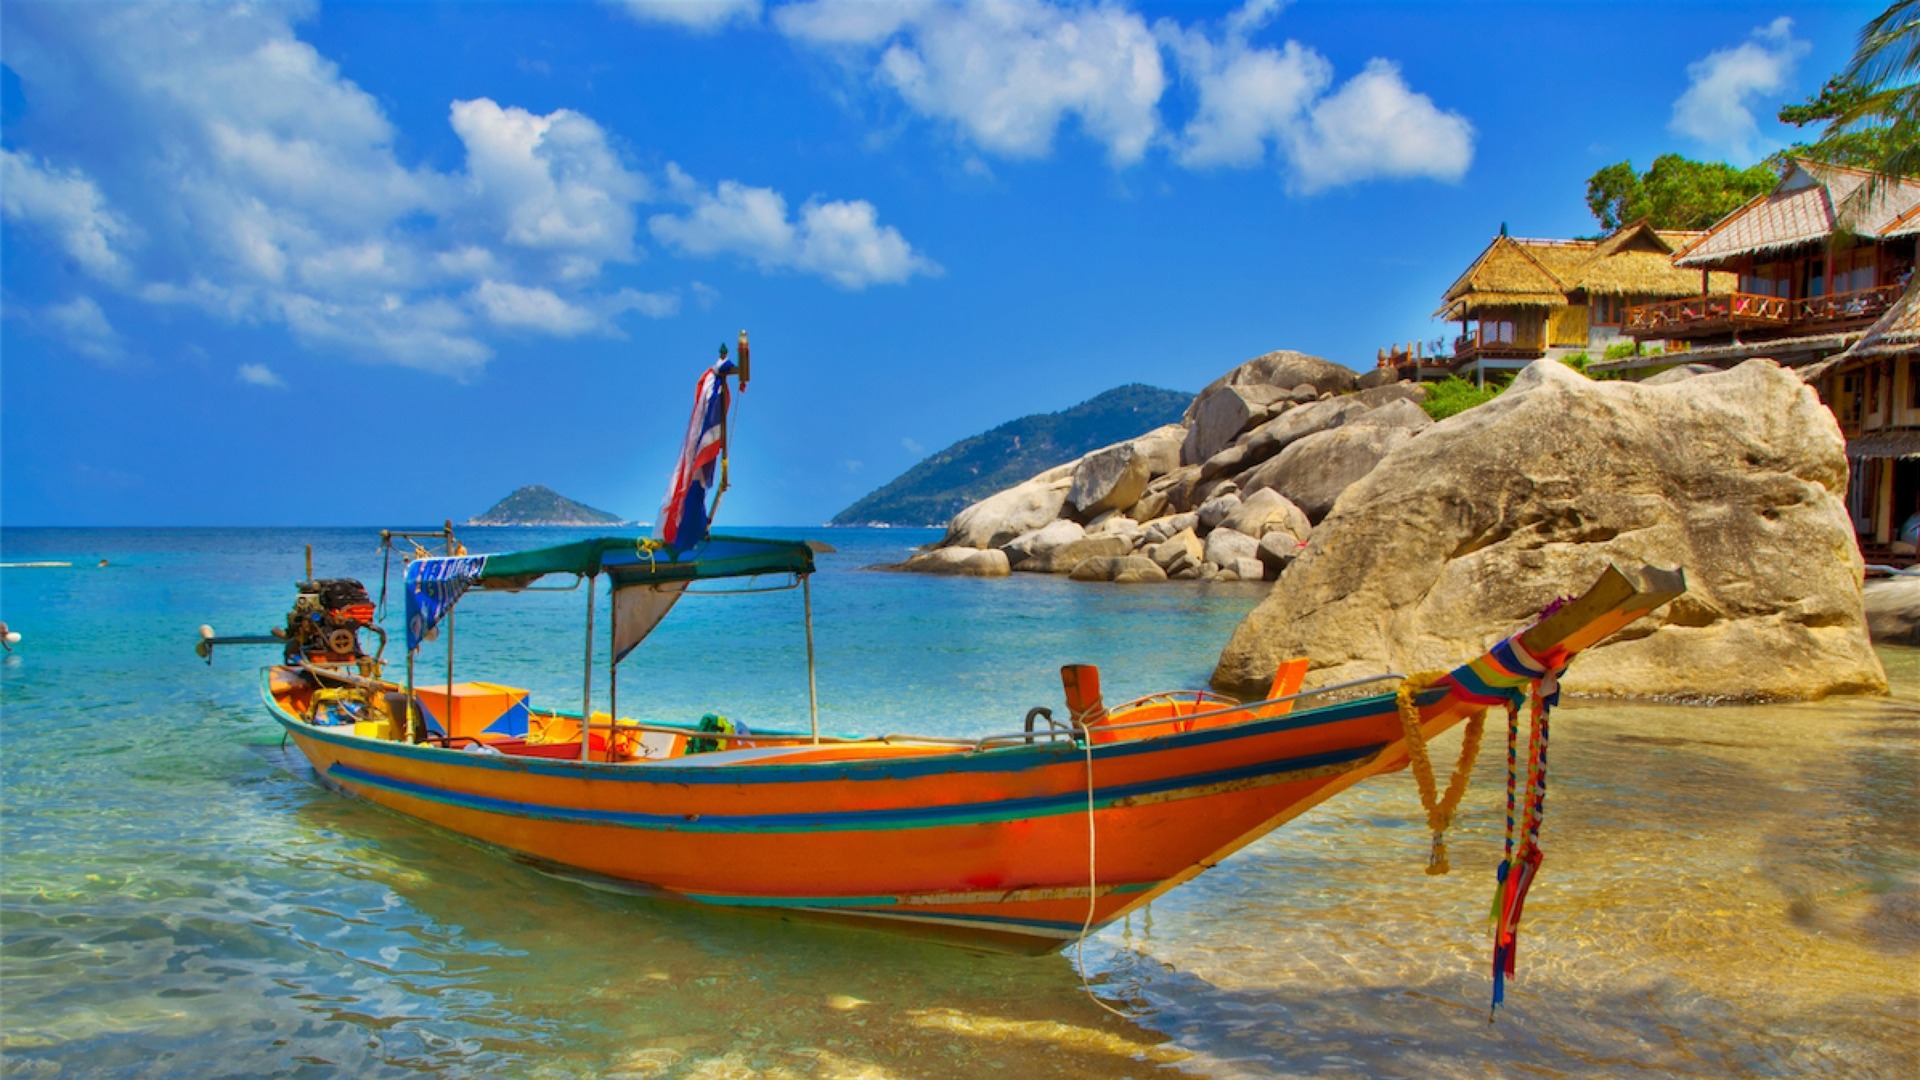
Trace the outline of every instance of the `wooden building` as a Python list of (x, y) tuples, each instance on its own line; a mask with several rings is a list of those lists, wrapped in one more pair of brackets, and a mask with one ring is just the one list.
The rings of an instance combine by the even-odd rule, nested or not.
[[(1701, 275), (1674, 267), (1671, 256), (1700, 234), (1656, 229), (1637, 221), (1600, 240), (1540, 240), (1497, 236), (1447, 291), (1436, 317), (1461, 323), (1447, 371), (1483, 382), (1489, 374), (1515, 371), (1536, 359), (1584, 354), (1597, 361), (1609, 345), (1622, 340), (1626, 314), (1636, 304), (1689, 295), (1698, 290)], [(1730, 293), (1735, 285), (1730, 275), (1712, 275), (1709, 286)]]
[(1903, 521), (1920, 509), (1920, 283), (1912, 282), (1851, 347), (1801, 372), (1814, 384), (1835, 415), (1846, 441), (1851, 476), (1847, 503), (1862, 549), (1871, 561), (1910, 561), (1914, 553), (1910, 547), (1895, 548)]
[[(1727, 366), (1754, 356), (1766, 356), (1793, 367), (1820, 362), (1850, 347), (1898, 299), (1914, 266), (1916, 236), (1920, 236), (1920, 179), (1886, 179), (1869, 195), (1870, 172), (1797, 160), (1773, 191), (1755, 198), (1676, 251), (1672, 263), (1701, 275), (1691, 295), (1630, 306), (1624, 331), (1638, 341), (1684, 341), (1689, 361)], [(1673, 361), (1638, 358), (1603, 365), (1602, 370), (1630, 371)], [(1737, 287), (1730, 293), (1705, 285), (1711, 272), (1738, 274)]]

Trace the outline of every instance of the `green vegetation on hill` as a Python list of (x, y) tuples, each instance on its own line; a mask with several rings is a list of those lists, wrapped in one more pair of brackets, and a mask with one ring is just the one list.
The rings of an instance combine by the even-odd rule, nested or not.
[(564, 497), (544, 486), (533, 485), (518, 489), (484, 513), (469, 520), (467, 525), (624, 525), (622, 518)]
[(942, 525), (971, 503), (1012, 486), (1044, 470), (1169, 423), (1178, 422), (1192, 395), (1134, 383), (1107, 391), (1083, 403), (1061, 412), (1025, 416), (961, 441), (927, 458), (899, 477), (850, 506), (832, 519), (834, 525), (878, 523), (908, 526)]

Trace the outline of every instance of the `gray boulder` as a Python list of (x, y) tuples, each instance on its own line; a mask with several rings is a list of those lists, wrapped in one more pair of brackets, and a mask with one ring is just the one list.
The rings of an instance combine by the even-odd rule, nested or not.
[(1350, 417), (1368, 411), (1366, 405), (1349, 397), (1308, 404), (1289, 411), (1262, 425), (1243, 441), (1248, 465), (1263, 462), (1305, 436), (1340, 426)]
[(1267, 577), (1276, 578), (1297, 558), (1304, 545), (1289, 532), (1282, 530), (1274, 530), (1261, 537), (1257, 556), (1267, 569)]
[(1769, 361), (1757, 360), (1668, 387), (1589, 380), (1554, 360), (1529, 365), (1502, 396), (1407, 439), (1345, 494), (1276, 587), (1239, 628), (1217, 665), (1213, 683), (1228, 693), (1259, 694), (1283, 657), (1310, 655), (1313, 686), (1391, 670), (1419, 671), (1454, 667), (1529, 622), (1553, 600), (1586, 589), (1608, 564), (1680, 567), (1688, 574), (1688, 594), (1578, 657), (1562, 684), (1577, 694), (1747, 700), (1814, 698), (1833, 693), (1885, 693), (1886, 677), (1868, 639), (1860, 588), (1862, 565), (1843, 503), (1849, 477), (1839, 427), (1810, 387)]
[(1204, 546), (1194, 531), (1190, 527), (1149, 548), (1148, 555), (1157, 565), (1171, 572), (1183, 559), (1186, 563), (1196, 565), (1204, 560)]
[(1180, 424), (1169, 424), (1141, 436), (1132, 442), (1137, 455), (1147, 463), (1149, 474), (1156, 477), (1172, 471), (1180, 465), (1180, 451), (1186, 435), (1186, 428)]
[(1231, 571), (1239, 581), (1260, 581), (1269, 576), (1262, 560), (1250, 557), (1244, 557), (1235, 560), (1231, 567), (1223, 568)]
[(1157, 544), (1183, 531), (1194, 529), (1198, 521), (1198, 514), (1191, 512), (1162, 517), (1147, 522), (1143, 529), (1142, 541), (1149, 545)]
[(1043, 550), (1036, 550), (1033, 556), (1016, 567), (1020, 572), (1069, 573), (1083, 559), (1106, 556), (1123, 556), (1131, 553), (1133, 545), (1128, 538), (1114, 534), (1095, 537), (1088, 537)]
[(1197, 510), (1198, 530), (1203, 535), (1215, 529), (1242, 505), (1242, 500), (1237, 492), (1228, 492), (1209, 499)]
[(1009, 560), (1001, 550), (984, 550), (961, 547), (949, 547), (916, 554), (897, 567), (901, 570), (933, 574), (984, 577), (1006, 577), (1010, 574)]
[(1338, 497), (1349, 485), (1368, 474), (1389, 452), (1415, 437), (1412, 429), (1388, 424), (1365, 424), (1350, 422), (1341, 427), (1312, 434), (1293, 443), (1270, 460), (1237, 478), (1245, 491), (1275, 488), (1303, 511), (1311, 522), (1318, 522), (1328, 514)]
[(1074, 567), (1070, 575), (1073, 581), (1101, 581), (1124, 584), (1163, 582), (1169, 579), (1164, 570), (1150, 559), (1137, 555), (1094, 557), (1083, 560)]
[(1263, 539), (1271, 531), (1286, 532), (1295, 542), (1306, 539), (1312, 526), (1303, 511), (1280, 493), (1269, 487), (1248, 493), (1240, 505), (1221, 522), (1221, 526), (1258, 539)]
[(997, 548), (1022, 534), (1039, 528), (1059, 518), (1069, 490), (1075, 463), (1070, 463), (1046, 471), (1027, 481), (975, 503), (955, 516), (941, 542), (942, 547)]
[(1206, 536), (1204, 551), (1204, 562), (1220, 568), (1232, 568), (1239, 559), (1258, 559), (1259, 542), (1251, 537), (1223, 527), (1215, 529)]
[(1005, 553), (1013, 567), (1017, 568), (1036, 555), (1085, 538), (1087, 532), (1080, 524), (1067, 520), (1056, 520), (1039, 529), (1023, 534), (1002, 546), (1001, 550)]
[(1145, 491), (1150, 475), (1148, 461), (1137, 451), (1134, 443), (1128, 442), (1107, 447), (1084, 456), (1074, 469), (1066, 503), (1074, 514), (1084, 520), (1106, 511), (1131, 507)]
[(1278, 387), (1293, 390), (1303, 385), (1313, 386), (1316, 394), (1327, 391), (1343, 393), (1356, 389), (1358, 375), (1352, 370), (1321, 358), (1290, 350), (1279, 350), (1262, 355), (1237, 366), (1205, 387), (1189, 409), (1186, 418), (1191, 423), (1200, 399), (1217, 387), (1253, 385)]
[(1268, 412), (1265, 394), (1257, 391), (1271, 389), (1224, 385), (1204, 391), (1189, 409), (1190, 417), (1180, 459), (1182, 464), (1199, 464), (1232, 444), (1240, 433), (1266, 419)]

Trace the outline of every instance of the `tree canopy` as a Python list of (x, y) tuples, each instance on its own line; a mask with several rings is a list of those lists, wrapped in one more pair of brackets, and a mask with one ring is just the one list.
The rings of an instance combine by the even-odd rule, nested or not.
[(1920, 0), (1896, 0), (1864, 27), (1855, 54), (1845, 70), (1826, 84), (1818, 96), (1800, 105), (1781, 109), (1780, 120), (1800, 126), (1825, 122), (1825, 129), (1815, 144), (1792, 148), (1818, 159), (1863, 167), (1884, 176), (1920, 176)]
[(1587, 182), (1587, 204), (1601, 226), (1609, 231), (1645, 217), (1654, 227), (1674, 229), (1705, 229), (1758, 194), (1771, 190), (1779, 178), (1765, 163), (1741, 170), (1723, 162), (1698, 162), (1673, 153), (1659, 156), (1643, 174), (1635, 171), (1630, 161), (1621, 161), (1598, 170)]

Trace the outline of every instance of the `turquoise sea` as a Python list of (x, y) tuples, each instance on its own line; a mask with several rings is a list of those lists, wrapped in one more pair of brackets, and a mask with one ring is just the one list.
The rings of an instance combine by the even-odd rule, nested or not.
[[(1064, 956), (991, 957), (864, 932), (724, 916), (592, 890), (319, 786), (263, 714), (255, 674), (275, 650), (232, 648), (205, 665), (191, 652), (198, 626), (258, 634), (282, 620), (310, 542), (318, 575), (359, 577), (379, 593), (377, 529), (6, 529), (0, 562), (71, 562), (71, 567), (0, 569), (0, 616), (25, 638), (0, 664), (0, 1075), (63, 1076), (953, 1077), (958, 1076), (1913, 1076), (1920, 1060), (1920, 651), (1884, 649), (1894, 696), (1760, 708), (1570, 703), (1556, 717), (1544, 871), (1528, 903), (1517, 984), (1490, 1025), (1485, 920), (1503, 820), (1502, 762), (1486, 754), (1451, 840), (1453, 875), (1425, 877), (1426, 836), (1411, 778), (1388, 776), (1332, 801)], [(1221, 646), (1264, 585), (1107, 587), (1033, 576), (986, 582), (870, 572), (936, 535), (916, 530), (759, 530), (835, 544), (813, 586), (822, 728), (979, 734), (1016, 729), (1030, 705), (1058, 706), (1060, 663), (1100, 663), (1110, 700), (1203, 683)], [(756, 726), (806, 725), (806, 666), (799, 593), (691, 597), (621, 670), (621, 713), (680, 720), (719, 710)], [(528, 685), (538, 701), (578, 707), (583, 595), (476, 596), (460, 608), (458, 676)], [(573, 530), (469, 529), (460, 536), (477, 553), (577, 539)], [(429, 646), (420, 679), (444, 678), (443, 653)]]

